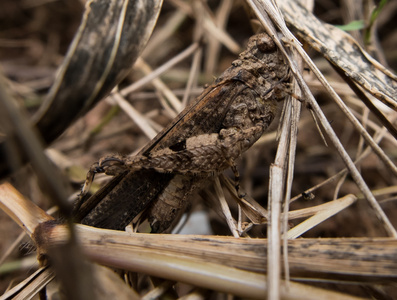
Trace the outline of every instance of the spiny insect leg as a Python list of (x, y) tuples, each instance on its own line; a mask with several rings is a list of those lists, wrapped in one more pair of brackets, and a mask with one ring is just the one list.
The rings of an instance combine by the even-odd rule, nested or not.
[(81, 198), (87, 194), (97, 173), (103, 173), (106, 171), (100, 166), (99, 162), (97, 162), (92, 165), (87, 173), (86, 179), (80, 193), (79, 197)]

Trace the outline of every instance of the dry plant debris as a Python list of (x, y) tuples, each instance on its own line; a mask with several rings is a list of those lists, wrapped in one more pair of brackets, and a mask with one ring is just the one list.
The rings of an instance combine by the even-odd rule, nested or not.
[[(45, 289), (49, 298), (54, 299), (63, 293), (75, 299), (86, 298), (149, 299), (165, 297), (213, 299), (236, 298), (352, 299), (361, 298), (387, 299), (396, 297), (397, 252), (396, 225), (397, 206), (396, 127), (397, 87), (395, 46), (397, 5), (392, 1), (341, 1), (276, 1), (244, 0), (194, 1), (173, 0), (155, 1), (89, 1), (91, 10), (84, 1), (19, 1), (3, 0), (0, 6), (0, 66), (3, 73), (1, 99), (16, 103), (26, 117), (21, 117), (14, 106), (15, 117), (1, 108), (1, 142), (10, 141), (12, 132), (13, 158), (1, 156), (0, 171), (3, 177), (0, 189), (0, 231), (0, 285), (1, 299), (44, 297)], [(55, 222), (49, 211), (57, 199), (75, 199), (91, 163), (106, 155), (136, 153), (180, 112), (191, 101), (235, 60), (251, 35), (263, 30), (272, 34), (295, 78), (291, 98), (280, 104), (282, 110), (275, 123), (243, 157), (238, 163), (244, 199), (235, 195), (232, 172), (227, 172), (190, 200), (187, 218), (203, 217), (204, 222), (188, 222), (185, 227), (192, 226), (191, 235), (132, 233), (130, 228), (120, 232), (77, 225), (72, 228)], [(36, 124), (46, 143), (45, 153), (30, 131), (28, 119)], [(92, 187), (92, 194), (110, 181), (108, 176), (98, 176)], [(359, 30), (345, 32), (335, 26), (346, 24), (354, 27), (359, 20)], [(109, 6), (102, 18), (95, 14), (107, 2)], [(53, 269), (46, 266), (47, 253), (51, 254)], [(122, 25), (135, 18), (137, 28)], [(83, 252), (92, 264), (82, 260), (79, 250)], [(85, 30), (77, 30), (82, 19), (86, 25)], [(67, 211), (67, 205), (57, 202), (61, 211)], [(11, 166), (18, 170), (11, 175), (7, 172)], [(70, 242), (70, 235), (75, 238), (79, 247)], [(93, 108), (93, 103), (110, 94)], [(59, 187), (51, 191), (52, 180)], [(207, 235), (198, 235), (205, 226)], [(52, 113), (45, 103), (53, 103)], [(28, 157), (32, 163), (22, 167)], [(34, 263), (36, 254), (41, 264)], [(11, 125), (18, 119), (20, 126)], [(132, 62), (142, 51), (132, 68)], [(130, 2), (140, 8), (134, 10)], [(56, 70), (62, 64), (57, 78)]]

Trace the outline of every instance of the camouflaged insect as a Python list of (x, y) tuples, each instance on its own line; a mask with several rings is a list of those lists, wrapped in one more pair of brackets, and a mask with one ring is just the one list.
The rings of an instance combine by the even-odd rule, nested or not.
[[(278, 106), (277, 102), (284, 99), (286, 95), (285, 91), (289, 82), (289, 69), (271, 38), (263, 32), (250, 38), (247, 48), (215, 82), (204, 90), (200, 96), (183, 111), (136, 156), (111, 156), (103, 158), (91, 167), (82, 193), (82, 200), (79, 204), (77, 211), (84, 207), (89, 212), (81, 217), (81, 223), (93, 226), (114, 229), (122, 229), (136, 217), (145, 208), (144, 216), (149, 220), (153, 232), (168, 232), (179, 219), (188, 204), (188, 199), (194, 190), (201, 188), (206, 180), (230, 167), (235, 170), (235, 161), (249, 148), (255, 143), (272, 122), (276, 114)], [(94, 201), (80, 204), (94, 177), (99, 172), (116, 176), (112, 182), (92, 197)]]

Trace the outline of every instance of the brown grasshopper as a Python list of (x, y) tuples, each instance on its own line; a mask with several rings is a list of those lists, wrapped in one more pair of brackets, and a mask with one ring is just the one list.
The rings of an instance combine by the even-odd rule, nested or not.
[[(284, 99), (286, 95), (285, 90), (289, 84), (289, 69), (271, 38), (265, 32), (250, 38), (247, 48), (213, 84), (205, 89), (199, 97), (187, 107), (163, 130), (135, 156), (111, 156), (103, 158), (93, 165), (87, 175), (81, 198), (75, 208), (76, 216), (83, 224), (112, 229), (122, 229), (128, 224), (143, 210), (147, 208), (145, 213), (154, 232), (164, 232), (171, 228), (183, 212), (193, 191), (201, 187), (206, 180), (230, 167), (234, 170), (237, 180), (238, 176), (235, 166), (235, 160), (256, 142), (273, 120), (277, 111), (277, 102)], [(103, 173), (116, 176), (111, 182), (85, 202), (84, 197), (96, 173)]]

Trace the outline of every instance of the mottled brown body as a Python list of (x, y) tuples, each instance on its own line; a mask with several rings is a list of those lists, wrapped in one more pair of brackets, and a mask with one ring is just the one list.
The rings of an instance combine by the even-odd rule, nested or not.
[[(117, 156), (105, 157), (92, 167), (87, 176), (87, 182), (83, 194), (96, 172), (104, 172), (110, 175), (116, 175), (122, 181), (121, 177), (145, 174), (147, 181), (154, 181), (153, 177), (163, 178), (162, 175), (170, 177), (163, 181), (158, 179), (160, 187), (154, 188), (153, 198), (143, 200), (151, 204), (146, 212), (154, 232), (165, 232), (178, 218), (188, 203), (187, 199), (195, 189), (199, 188), (206, 179), (234, 165), (234, 161), (245, 151), (254, 144), (268, 127), (274, 118), (277, 110), (277, 101), (285, 99), (284, 89), (289, 79), (288, 68), (274, 43), (267, 34), (263, 33), (250, 38), (247, 48), (231, 66), (169, 125), (161, 132), (136, 156)], [(109, 207), (109, 203), (100, 204), (82, 222), (90, 225), (99, 223), (94, 220), (103, 212), (103, 207)], [(131, 195), (130, 201), (141, 201), (137, 195)], [(113, 199), (114, 204), (123, 211), (123, 207)], [(123, 219), (117, 226), (126, 224), (127, 219)], [(132, 216), (128, 211), (129, 223)], [(109, 196), (107, 202), (111, 200)]]

